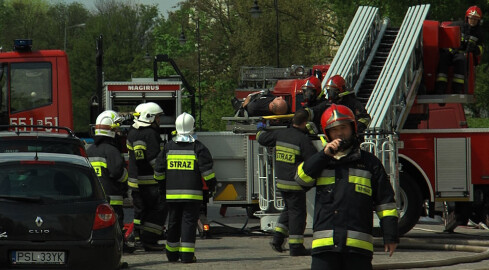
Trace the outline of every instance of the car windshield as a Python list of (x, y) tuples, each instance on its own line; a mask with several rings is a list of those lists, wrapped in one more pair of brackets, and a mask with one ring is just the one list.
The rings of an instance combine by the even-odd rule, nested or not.
[(17, 164), (14, 165), (10, 164), (0, 166), (0, 199), (8, 199), (28, 202), (30, 197), (32, 202), (38, 201), (42, 201), (46, 203), (53, 203), (65, 201), (84, 201), (94, 199), (94, 183), (92, 176), (86, 168), (68, 165), (51, 164), (47, 165), (35, 164)]
[(10, 140), (0, 140), (0, 153), (32, 152), (58, 153), (67, 154), (81, 155), (80, 146), (70, 141), (54, 140), (32, 140), (12, 139)]

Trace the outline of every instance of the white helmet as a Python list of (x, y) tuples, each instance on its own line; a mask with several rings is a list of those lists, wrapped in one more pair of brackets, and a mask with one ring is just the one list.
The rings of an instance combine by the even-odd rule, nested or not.
[(136, 121), (139, 123), (139, 126), (150, 126), (154, 121), (156, 116), (164, 113), (163, 112), (163, 111), (159, 105), (153, 102), (149, 102), (144, 104), (139, 116)]
[(143, 110), (144, 110), (144, 105), (145, 107), (146, 103), (142, 103), (136, 106), (138, 107), (135, 108), (135, 112), (133, 113), (134, 119), (138, 119), (138, 118)]
[(112, 110), (107, 110), (103, 112), (97, 117), (95, 124), (95, 135), (98, 136), (105, 136), (113, 138), (115, 137), (115, 131), (120, 125), (123, 119), (118, 115), (118, 113)]
[(195, 121), (193, 116), (185, 112), (180, 115), (177, 118), (175, 122), (176, 130), (177, 131), (177, 135), (175, 139), (176, 141), (189, 142), (193, 142), (194, 138), (190, 135), (193, 133), (194, 129), (194, 125)]

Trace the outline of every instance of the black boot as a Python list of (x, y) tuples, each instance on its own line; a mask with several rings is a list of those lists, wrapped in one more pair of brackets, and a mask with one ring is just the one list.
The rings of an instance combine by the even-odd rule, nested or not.
[(442, 95), (446, 94), (447, 84), (447, 82), (439, 81), (438, 80), (435, 84), (435, 94), (438, 95)]
[(285, 246), (285, 235), (281, 234), (283, 233), (275, 232), (272, 240), (270, 243), (271, 246), (274, 251), (279, 252), (281, 253), (286, 251)]
[(290, 256), (309, 256), (311, 255), (311, 251), (305, 248), (303, 244), (291, 244), (290, 247)]

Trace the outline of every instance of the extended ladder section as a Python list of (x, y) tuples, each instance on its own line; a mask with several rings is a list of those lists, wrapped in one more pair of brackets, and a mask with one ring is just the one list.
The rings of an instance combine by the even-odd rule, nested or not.
[(337, 52), (325, 77), (322, 83), (322, 89), (324, 89), (327, 79), (334, 75), (341, 75), (346, 81), (347, 85), (355, 85), (355, 83), (358, 79), (363, 67), (367, 60), (374, 45), (382, 26), (382, 21), (378, 13), (378, 8), (365, 6), (360, 6), (357, 11)]
[(429, 5), (420, 5), (409, 8), (392, 47), (366, 106), (367, 110), (371, 116), (372, 120), (369, 126), (369, 130), (376, 131), (394, 132), (401, 129), (412, 105), (414, 101), (419, 84), (421, 80), (423, 67), (422, 62), (422, 26), (429, 9)]

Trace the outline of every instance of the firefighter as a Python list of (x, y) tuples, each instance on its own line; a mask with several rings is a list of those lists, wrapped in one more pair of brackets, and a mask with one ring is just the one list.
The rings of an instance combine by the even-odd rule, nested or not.
[(116, 133), (122, 119), (117, 112), (110, 110), (106, 110), (99, 115), (96, 120), (95, 127), (94, 144), (90, 145), (87, 150), (87, 154), (90, 162), (96, 173), (100, 181), (107, 196), (109, 197), (110, 203), (117, 215), (120, 228), (124, 227), (123, 197), (127, 191), (127, 185), (128, 173), (125, 167), (125, 163), (120, 151), (121, 147), (116, 139)]
[(284, 209), (280, 215), (271, 243), (272, 249), (278, 252), (285, 252), (284, 245), (287, 236), (289, 239), (289, 254), (292, 256), (303, 256), (310, 255), (310, 251), (304, 247), (304, 232), (306, 224), (307, 211), (306, 206), (306, 191), (295, 182), (294, 178), (298, 164), (307, 159), (317, 151), (310, 140), (306, 126), (308, 122), (308, 113), (304, 110), (298, 110), (294, 115), (292, 122), (292, 126), (286, 129), (281, 129), (270, 131), (260, 130), (256, 136), (258, 142), (262, 145), (275, 148), (275, 162), (276, 188), (281, 192), (285, 205)]
[(459, 48), (445, 48), (440, 50), (440, 55), (436, 80), (435, 89), (435, 94), (442, 94), (446, 93), (448, 78), (448, 70), (449, 66), (453, 66), (452, 93), (459, 94), (463, 94), (465, 91), (465, 75), (467, 68), (467, 54), (472, 53), (476, 66), (478, 57), (483, 54), (482, 30), (480, 24), (482, 17), (482, 13), (480, 8), (476, 6), (470, 6), (465, 13), (465, 22), (460, 21), (454, 22), (449, 26), (459, 26), (461, 31), (461, 42)]
[(370, 116), (361, 102), (356, 98), (355, 94), (347, 89), (345, 80), (342, 76), (338, 75), (334, 75), (328, 79), (325, 86), (328, 96), (328, 100), (332, 103), (339, 105), (343, 105), (347, 107), (354, 112), (358, 130), (357, 134), (359, 134), (361, 139), (363, 137), (362, 135), (368, 126), (371, 120)]
[(203, 199), (203, 184), (201, 178), (203, 178), (207, 186), (212, 193), (215, 189), (217, 183), (213, 169), (213, 160), (209, 151), (206, 146), (192, 136), (195, 122), (194, 118), (188, 113), (183, 113), (177, 117), (175, 124), (177, 134), (165, 146), (163, 150), (158, 156), (155, 168), (155, 178), (162, 179), (166, 182), (166, 197), (169, 213), (168, 229), (167, 231), (166, 256), (170, 262), (175, 262), (180, 259), (182, 263), (192, 263), (196, 262), (195, 252), (196, 228)]
[(373, 215), (372, 208), (376, 211), (383, 233), (385, 251), (391, 256), (396, 248), (399, 241), (398, 236), (398, 215), (392, 187), (381, 161), (375, 155), (359, 149), (359, 142), (356, 135), (357, 126), (353, 112), (346, 106), (333, 104), (322, 114), (321, 123), (328, 143), (323, 150), (318, 152), (298, 166), (296, 180), (302, 187), (316, 187), (315, 211), (314, 215), (311, 269), (372, 269), (373, 244), (372, 239)]
[(323, 112), (330, 106), (330, 102), (321, 97), (321, 83), (319, 79), (315, 76), (311, 76), (301, 88), (302, 92), (303, 100), (301, 103), (302, 107), (308, 112), (309, 117), (309, 121), (307, 125), (307, 129), (309, 134), (318, 134), (320, 130), (320, 118)]
[(153, 102), (149, 102), (142, 106), (140, 114), (134, 121), (133, 128), (128, 134), (127, 141), (127, 145), (129, 156), (129, 185), (134, 202), (135, 214), (134, 224), (139, 230), (139, 236), (142, 244), (145, 250), (164, 250), (164, 227), (167, 212), (164, 197), (164, 186), (162, 182), (154, 179), (154, 167), (157, 156), (161, 150), (163, 143), (159, 133), (159, 119), (163, 111), (159, 105)]

